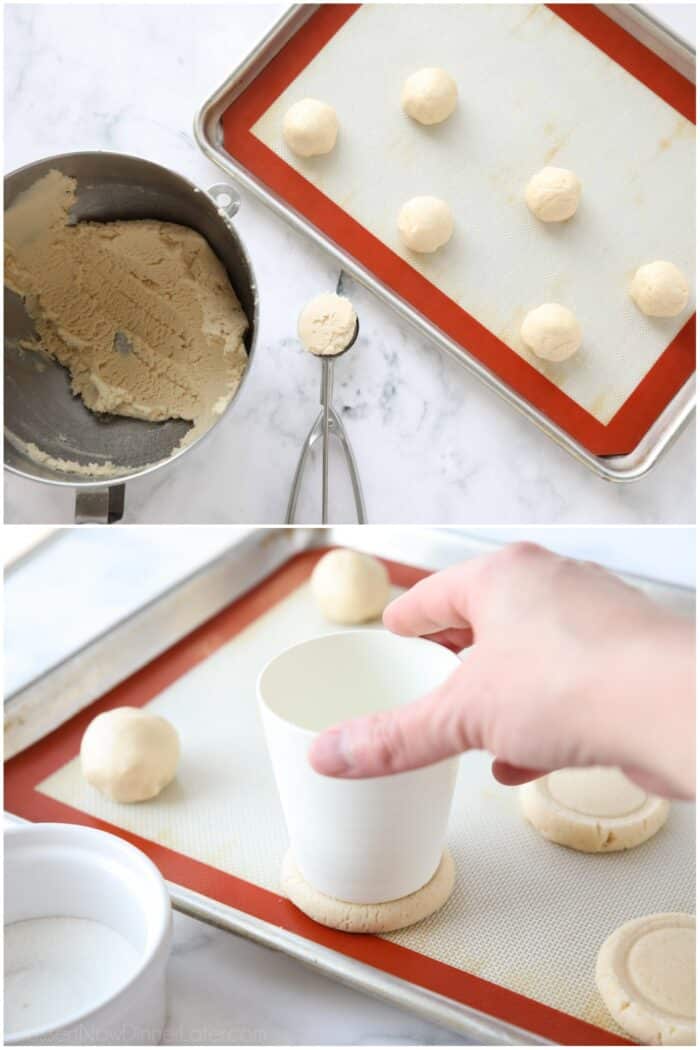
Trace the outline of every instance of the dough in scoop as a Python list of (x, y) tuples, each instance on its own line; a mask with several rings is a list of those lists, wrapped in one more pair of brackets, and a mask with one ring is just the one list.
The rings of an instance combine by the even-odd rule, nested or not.
[(126, 803), (141, 801), (155, 797), (175, 777), (180, 754), (179, 736), (171, 723), (164, 718), (134, 707), (120, 707), (104, 712), (93, 719), (82, 737), (80, 756), (83, 775), (88, 782), (114, 801)]
[(339, 548), (326, 553), (316, 565), (311, 576), (311, 591), (322, 613), (332, 622), (343, 624), (356, 624), (366, 622), (380, 617), (390, 598), (390, 584), (388, 572), (383, 564), (372, 556), (348, 549)]
[(574, 172), (563, 168), (548, 166), (543, 168), (531, 178), (526, 188), (525, 195), (526, 202), (533, 214), (543, 222), (560, 222), (571, 218), (577, 210), (580, 198), (581, 184)]
[(398, 218), (398, 229), (403, 242), (410, 250), (420, 253), (431, 253), (436, 251), (450, 240), (454, 226), (452, 214), (448, 204), (443, 200), (430, 196), (418, 196), (407, 201), (401, 208)]
[(458, 94), (457, 85), (452, 77), (443, 69), (435, 67), (428, 67), (419, 70), (407, 78), (404, 84), (402, 94), (402, 106), (407, 115), (424, 125), (433, 125), (445, 121), (456, 109)]
[(455, 875), (454, 863), (450, 854), (446, 849), (432, 879), (423, 887), (415, 892), (397, 900), (374, 904), (361, 904), (342, 901), (315, 890), (300, 874), (290, 850), (286, 855), (283, 862), (281, 877), (282, 891), (299, 909), (311, 918), (325, 926), (351, 933), (382, 933), (400, 929), (414, 924), (434, 913), (447, 901), (454, 887)]
[(688, 284), (684, 275), (675, 265), (667, 261), (658, 260), (642, 266), (636, 271), (630, 289), (630, 293), (637, 306), (645, 315), (664, 318), (676, 316), (684, 310), (687, 304), (689, 295)]
[(580, 326), (573, 312), (558, 304), (547, 303), (527, 313), (521, 327), (521, 338), (537, 357), (553, 362), (561, 362), (572, 356), (580, 348), (582, 337)]
[(546, 839), (577, 850), (590, 853), (618, 851), (635, 847), (652, 837), (665, 823), (669, 810), (669, 802), (648, 794), (614, 767), (564, 768), (520, 787), (521, 806), (525, 817)]
[(305, 98), (292, 105), (285, 115), (283, 123), (283, 136), (290, 149), (296, 154), (303, 157), (310, 157), (329, 153), (335, 147), (338, 131), (338, 120), (335, 110), (328, 104), (313, 98)]
[(695, 1011), (695, 917), (684, 913), (659, 913), (631, 920), (614, 931), (602, 945), (597, 958), (595, 977), (599, 992), (611, 1015), (624, 1031), (641, 1043), (659, 1045), (696, 1045)]
[(345, 297), (332, 293), (324, 293), (309, 301), (301, 312), (298, 323), (298, 335), (305, 348), (315, 355), (324, 356), (332, 356), (343, 352), (351, 343), (355, 334), (357, 323), (357, 316), (351, 302)]

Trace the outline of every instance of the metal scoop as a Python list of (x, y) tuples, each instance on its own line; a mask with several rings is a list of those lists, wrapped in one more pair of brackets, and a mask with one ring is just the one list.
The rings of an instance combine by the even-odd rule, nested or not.
[[(287, 510), (286, 523), (293, 524), (303, 476), (310, 453), (318, 440), (322, 438), (322, 524), (328, 524), (329, 460), (329, 443), (331, 435), (337, 438), (344, 454), (352, 486), (358, 524), (366, 524), (366, 511), (356, 462), (342, 422), (332, 405), (334, 364), (336, 360), (348, 352), (355, 343), (359, 334), (359, 318), (351, 340), (343, 350), (333, 355), (321, 357), (322, 370), (320, 400), (321, 407), (303, 445), (293, 481)], [(340, 293), (342, 273), (338, 283), (338, 293)]]

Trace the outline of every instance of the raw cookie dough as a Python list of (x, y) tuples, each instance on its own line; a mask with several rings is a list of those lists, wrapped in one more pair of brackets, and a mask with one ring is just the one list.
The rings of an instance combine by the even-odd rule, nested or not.
[(626, 777), (619, 769), (612, 767), (564, 768), (520, 787), (520, 799), (524, 816), (545, 839), (588, 853), (619, 851), (635, 847), (652, 837), (665, 823), (669, 810), (669, 802), (649, 794)]
[(112, 800), (125, 803), (141, 801), (155, 797), (175, 776), (180, 754), (179, 736), (171, 723), (164, 718), (133, 707), (120, 707), (105, 712), (94, 718), (83, 735), (80, 752), (82, 773), (86, 780)]
[(447, 243), (452, 236), (454, 224), (452, 214), (448, 204), (442, 200), (431, 196), (418, 196), (407, 201), (402, 207), (398, 216), (398, 229), (403, 242), (410, 250), (420, 253), (432, 253)]
[(238, 387), (248, 362), (243, 340), (248, 323), (224, 269), (204, 238), (192, 229), (170, 223), (148, 220), (69, 223), (69, 210), (75, 202), (76, 181), (53, 169), (22, 194), (5, 213), (5, 283), (23, 298), (39, 337), (22, 345), (27, 349), (42, 350), (70, 370), (71, 388), (92, 411), (155, 421), (176, 418), (193, 422), (180, 446), (191, 443), (222, 414)]
[(598, 954), (595, 973), (598, 989), (612, 1017), (632, 1038), (646, 1044), (660, 1045), (696, 1045), (695, 1010), (695, 917), (684, 913), (659, 913), (634, 919), (615, 930), (603, 944)]
[(310, 157), (329, 153), (335, 147), (338, 131), (338, 120), (335, 110), (328, 104), (312, 98), (305, 98), (293, 104), (283, 118), (283, 136), (290, 149), (296, 154), (303, 157)]
[(525, 195), (526, 202), (533, 214), (543, 222), (560, 222), (568, 219), (575, 214), (580, 200), (581, 184), (574, 172), (563, 168), (547, 166), (532, 176), (526, 188)]
[(421, 889), (398, 900), (374, 904), (361, 904), (342, 901), (315, 890), (301, 875), (290, 851), (285, 855), (281, 875), (281, 887), (284, 894), (306, 915), (325, 926), (351, 933), (385, 933), (413, 925), (437, 911), (448, 899), (454, 887), (455, 875), (454, 861), (446, 849), (437, 870), (431, 880)]
[(390, 598), (390, 584), (388, 572), (383, 564), (372, 556), (347, 549), (333, 549), (323, 556), (313, 570), (310, 583), (312, 593), (321, 611), (327, 619), (339, 624), (356, 624), (379, 618)]
[(684, 310), (688, 302), (689, 292), (688, 284), (684, 275), (675, 265), (668, 261), (658, 260), (641, 266), (635, 273), (630, 290), (631, 296), (640, 310), (648, 316), (668, 318), (676, 316)]
[(456, 82), (443, 68), (428, 67), (419, 70), (407, 78), (404, 84), (402, 94), (402, 106), (407, 115), (424, 125), (432, 125), (443, 122), (453, 113), (457, 104), (458, 92)]
[(521, 336), (524, 342), (538, 358), (554, 362), (561, 362), (572, 356), (580, 348), (582, 337), (580, 326), (573, 312), (556, 303), (547, 303), (528, 312), (521, 326)]
[(357, 324), (357, 316), (351, 302), (347, 298), (330, 293), (317, 296), (306, 305), (300, 315), (298, 323), (298, 334), (301, 341), (311, 353), (322, 356), (339, 354), (349, 346), (354, 336)]

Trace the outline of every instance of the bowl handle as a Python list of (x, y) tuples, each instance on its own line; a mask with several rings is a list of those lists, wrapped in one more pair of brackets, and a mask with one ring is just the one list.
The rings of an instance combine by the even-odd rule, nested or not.
[(236, 190), (229, 184), (225, 183), (217, 183), (208, 188), (207, 192), (214, 202), (220, 212), (227, 216), (229, 219), (233, 219), (239, 210), (241, 202)]

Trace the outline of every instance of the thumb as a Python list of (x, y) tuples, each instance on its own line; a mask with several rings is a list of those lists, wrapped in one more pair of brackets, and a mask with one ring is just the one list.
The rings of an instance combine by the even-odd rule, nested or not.
[(481, 745), (477, 717), (472, 720), (470, 708), (474, 708), (475, 715), (479, 705), (471, 703), (478, 679), (476, 655), (474, 651), (468, 658), (467, 664), (459, 668), (443, 683), (428, 695), (406, 706), (340, 724), (325, 731), (312, 743), (308, 760), (318, 773), (332, 777), (357, 778), (381, 776), (421, 767)]

